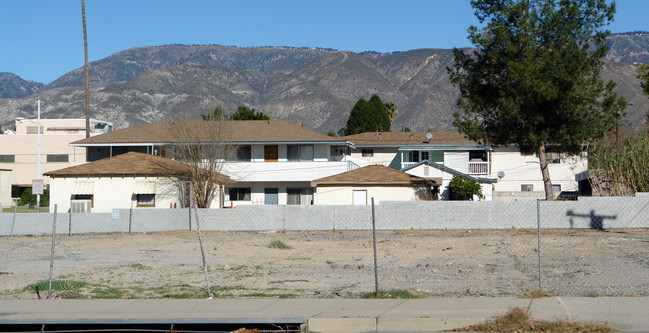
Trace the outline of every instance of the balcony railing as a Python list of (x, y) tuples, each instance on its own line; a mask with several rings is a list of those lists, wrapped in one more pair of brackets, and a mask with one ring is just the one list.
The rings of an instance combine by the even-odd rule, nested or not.
[[(488, 162), (473, 162), (469, 161), (468, 164), (468, 174), (471, 175), (489, 175), (490, 173), (490, 163)], [(401, 169), (409, 167), (418, 163), (419, 162), (402, 162), (401, 165)], [(438, 163), (443, 165), (445, 163)]]
[(489, 162), (469, 162), (468, 166), (469, 174), (472, 175), (489, 175), (490, 171), (489, 170)]

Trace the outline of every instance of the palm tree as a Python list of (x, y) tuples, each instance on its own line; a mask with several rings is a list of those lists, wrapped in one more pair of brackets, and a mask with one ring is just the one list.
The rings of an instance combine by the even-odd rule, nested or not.
[(393, 120), (398, 112), (394, 103), (393, 102), (389, 102), (385, 104), (389, 116), (390, 122), (391, 124)]

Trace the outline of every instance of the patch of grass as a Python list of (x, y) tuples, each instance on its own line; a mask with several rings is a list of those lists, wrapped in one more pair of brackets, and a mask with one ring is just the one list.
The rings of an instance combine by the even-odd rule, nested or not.
[[(78, 292), (82, 288), (88, 284), (86, 282), (70, 280), (52, 280), (52, 291), (73, 291)], [(40, 292), (49, 290), (49, 281), (45, 281), (40, 281), (34, 284), (30, 284), (23, 289), (25, 291), (29, 291), (36, 292), (37, 287)]]
[(284, 243), (283, 241), (279, 240), (272, 240), (268, 246), (269, 248), (284, 249), (291, 249), (292, 247)]
[(243, 286), (221, 286), (217, 285), (215, 286), (211, 286), (211, 288), (210, 288), (212, 292), (226, 291), (237, 290), (247, 290), (247, 288)]
[[(38, 212), (36, 208), (31, 208), (24, 206), (18, 206), (16, 211), (14, 207), (7, 207), (2, 209), (3, 214), (4, 213), (14, 213), (15, 210), (16, 212), (17, 213), (36, 213)], [(49, 206), (41, 206), (40, 208), (40, 212), (43, 213), (49, 212)]]
[(118, 299), (122, 297), (125, 293), (125, 291), (121, 289), (117, 288), (108, 287), (106, 288), (97, 288), (93, 289), (90, 293), (94, 295), (91, 296), (96, 299)]
[(290, 282), (306, 282), (308, 283), (310, 281), (302, 279), (297, 279), (299, 280), (280, 280), (270, 281), (269, 284), (278, 284)]
[(189, 293), (182, 293), (178, 294), (167, 294), (161, 297), (164, 297), (162, 298), (179, 299), (187, 299), (198, 298), (198, 295)]
[(151, 268), (151, 267), (138, 263), (136, 264), (134, 264), (130, 265), (131, 268), (139, 270), (150, 270)]
[(394, 289), (396, 290), (391, 290), (385, 291), (379, 290), (378, 297), (375, 292), (361, 294), (361, 298), (372, 299), (377, 298), (382, 299), (386, 298), (405, 299), (410, 299), (419, 298), (406, 290)]
[(540, 290), (534, 290), (536, 291), (528, 292), (519, 296), (519, 298), (533, 299), (538, 298), (551, 297), (555, 296), (551, 293), (546, 291)]
[(520, 308), (514, 308), (504, 315), (499, 317), (494, 318), (484, 323), (456, 329), (450, 331), (463, 332), (550, 332), (561, 333), (576, 332), (599, 333), (612, 333), (616, 331), (606, 324), (562, 321), (543, 322), (531, 320), (531, 316), (524, 310)]

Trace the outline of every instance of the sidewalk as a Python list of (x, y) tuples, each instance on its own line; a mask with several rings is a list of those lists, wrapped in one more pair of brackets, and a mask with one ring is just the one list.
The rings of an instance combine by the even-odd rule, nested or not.
[(0, 300), (0, 325), (15, 324), (110, 323), (126, 324), (143, 323), (147, 324), (192, 323), (235, 323), (243, 326), (247, 323), (306, 323), (305, 329), (312, 333), (379, 332), (437, 332), (470, 325), (504, 313), (514, 307), (529, 308), (534, 319), (545, 320), (565, 319), (570, 320), (608, 322), (614, 328), (623, 332), (649, 332), (649, 297), (627, 297), (567, 298), (552, 297), (532, 300), (515, 298), (437, 298), (404, 300), (394, 299), (369, 300), (359, 299), (246, 299), (176, 300)]

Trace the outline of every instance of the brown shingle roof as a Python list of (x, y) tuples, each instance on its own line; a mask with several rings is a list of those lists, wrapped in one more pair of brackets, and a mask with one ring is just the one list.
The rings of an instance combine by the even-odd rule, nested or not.
[[(189, 168), (185, 164), (161, 157), (135, 152), (126, 153), (93, 162), (66, 168), (45, 173), (45, 175), (52, 177), (79, 176), (147, 176), (174, 177), (181, 176), (188, 172)], [(220, 180), (226, 182), (231, 181), (230, 177), (223, 175), (219, 175)]]
[[(380, 133), (372, 132), (367, 132), (358, 134), (341, 137), (340, 139), (352, 142), (355, 146), (374, 145), (411, 145), (434, 144), (477, 144), (477, 142), (467, 139), (462, 133), (456, 132), (384, 132)], [(428, 133), (432, 134), (432, 139), (428, 140), (427, 135)]]
[(312, 181), (310, 186), (314, 187), (320, 185), (421, 185), (428, 184), (432, 181), (426, 179), (414, 176), (382, 165), (371, 165), (350, 171)]
[[(222, 135), (219, 135), (221, 142), (243, 143), (248, 142), (336, 142), (342, 143), (346, 140), (322, 134), (296, 124), (281, 120), (261, 120), (257, 121), (222, 121)], [(186, 141), (179, 132), (180, 126), (186, 126), (194, 135), (196, 141), (205, 142), (215, 141), (208, 134), (200, 135), (202, 133), (209, 133), (215, 127), (215, 122), (201, 121), (192, 121), (172, 122), (166, 121), (140, 126), (135, 126), (92, 137), (73, 142), (74, 145), (85, 145), (131, 143), (182, 143)]]

